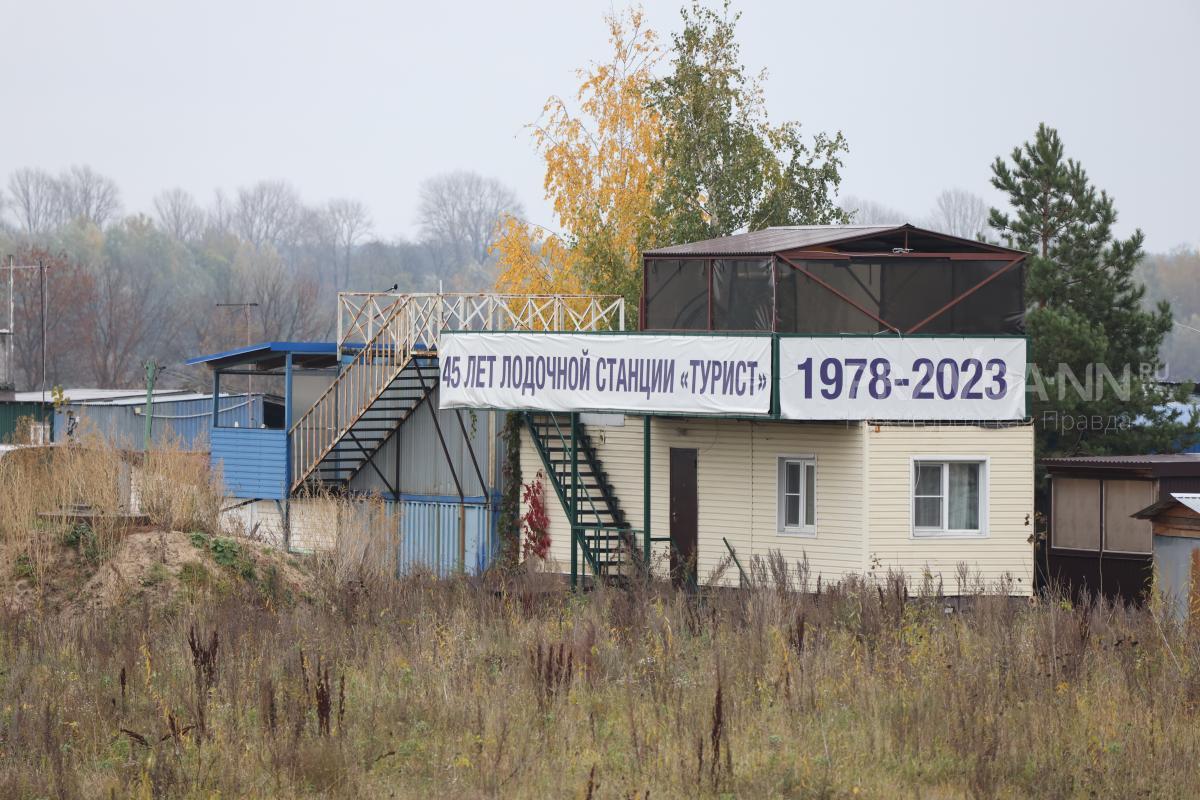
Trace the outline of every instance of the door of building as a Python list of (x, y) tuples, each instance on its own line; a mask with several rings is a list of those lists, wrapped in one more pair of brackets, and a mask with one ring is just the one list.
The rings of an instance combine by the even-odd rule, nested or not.
[(698, 508), (697, 471), (697, 449), (670, 448), (670, 523), (671, 553), (670, 563), (672, 580), (676, 587), (696, 585), (697, 575)]

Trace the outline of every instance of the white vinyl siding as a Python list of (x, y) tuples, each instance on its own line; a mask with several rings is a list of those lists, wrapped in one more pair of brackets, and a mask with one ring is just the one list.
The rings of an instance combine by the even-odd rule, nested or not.
[[(994, 428), (965, 425), (924, 426), (851, 423), (809, 423), (704, 419), (658, 418), (652, 422), (652, 531), (664, 537), (669, 531), (669, 448), (697, 449), (698, 513), (698, 574), (703, 583), (727, 556), (726, 539), (746, 568), (754, 557), (778, 551), (790, 565), (806, 557), (813, 585), (819, 575), (826, 585), (852, 575), (884, 576), (889, 569), (899, 570), (917, 587), (928, 570), (953, 595), (958, 565), (964, 561), (985, 584), (994, 587), (1003, 576), (1012, 576), (1016, 594), (1030, 594), (1032, 577), (1033, 437), (1030, 425)], [(987, 501), (981, 512), (987, 536), (914, 536), (912, 526), (913, 458), (936, 453), (939, 461), (986, 458)], [(624, 427), (588, 428), (631, 527), (642, 528), (642, 419), (626, 414)], [(792, 535), (779, 532), (779, 460), (795, 454), (811, 455), (814, 461), (813, 514), (816, 535)], [(547, 483), (547, 508), (551, 521), (551, 571), (568, 572), (570, 567), (570, 542), (561, 505)], [(523, 432), (521, 451), (523, 480), (527, 483), (542, 466), (527, 432)], [(736, 566), (729, 565), (718, 582), (734, 586), (740, 581)], [(655, 545), (655, 568), (665, 575), (666, 545)]]
[[(1032, 591), (1033, 549), (1029, 541), (1033, 528), (1033, 430), (1031, 425), (992, 427), (952, 424), (941, 425), (869, 424), (866, 436), (870, 526), (867, 553), (868, 570), (877, 577), (892, 569), (905, 574), (912, 586), (920, 586), (927, 575), (949, 595), (958, 592), (957, 575), (960, 562), (968, 566), (974, 580), (994, 589), (1007, 576), (1013, 580), (1012, 592), (1026, 596)], [(988, 535), (928, 536), (913, 535), (913, 461), (979, 460), (986, 457), (985, 475), (988, 490), (981, 521)]]
[[(863, 498), (862, 423), (821, 424), (669, 418), (655, 418), (652, 423), (652, 530), (657, 537), (669, 534), (669, 448), (697, 449), (698, 513), (698, 576), (704, 583), (719, 564), (728, 559), (727, 539), (746, 569), (753, 557), (778, 551), (792, 565), (806, 556), (813, 585), (819, 574), (826, 585), (864, 570), (865, 503)], [(642, 417), (626, 415), (624, 427), (587, 429), (632, 528), (642, 529)], [(780, 454), (807, 454), (819, 465), (819, 478), (814, 473), (811, 500), (816, 536), (780, 533), (778, 509), (779, 458)], [(569, 572), (570, 548), (565, 513), (547, 482), (548, 511), (551, 519), (551, 571)], [(542, 464), (526, 430), (522, 432), (521, 454), (523, 481), (529, 482)], [(665, 574), (666, 544), (654, 545), (655, 569)], [(721, 574), (720, 584), (738, 585), (740, 575), (732, 563)]]

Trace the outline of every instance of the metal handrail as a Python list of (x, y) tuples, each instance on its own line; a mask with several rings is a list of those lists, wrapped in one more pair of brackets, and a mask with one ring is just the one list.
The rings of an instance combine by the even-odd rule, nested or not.
[(624, 330), (624, 298), (609, 296), (575, 295), (510, 295), (483, 293), (447, 293), (341, 292), (338, 297), (338, 358), (351, 351), (355, 354), (317, 401), (296, 420), (289, 432), (291, 450), (290, 489), (298, 489), (416, 355), (434, 355), (443, 330), (558, 330), (573, 331)]
[(302, 414), (289, 431), (291, 446), (291, 461), (290, 484), (293, 491), (297, 489), (409, 363), (413, 354), (409, 308), (405, 300), (395, 305), (384, 322), (311, 407)]
[(349, 344), (368, 341), (374, 336), (376, 328), (392, 313), (396, 304), (404, 300), (412, 309), (415, 339), (433, 349), (442, 330), (551, 330), (572, 331), (625, 330), (624, 298), (610, 295), (526, 295), (483, 293), (404, 293), (341, 292), (338, 297), (338, 343), (339, 353)]

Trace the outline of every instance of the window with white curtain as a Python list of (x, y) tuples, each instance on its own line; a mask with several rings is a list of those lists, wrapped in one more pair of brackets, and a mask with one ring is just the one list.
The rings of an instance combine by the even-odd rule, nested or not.
[(982, 459), (915, 459), (913, 463), (912, 517), (914, 534), (919, 536), (942, 535), (983, 534), (985, 530), (986, 464)]
[(782, 533), (815, 533), (815, 459), (811, 457), (781, 457), (779, 461), (778, 496), (778, 530)]

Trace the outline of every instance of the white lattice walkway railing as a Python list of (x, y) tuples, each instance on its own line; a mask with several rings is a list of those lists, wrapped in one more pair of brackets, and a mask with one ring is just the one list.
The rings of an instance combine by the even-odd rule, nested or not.
[(556, 331), (622, 331), (625, 324), (624, 301), (621, 297), (553, 295), (340, 293), (338, 303), (338, 355), (354, 354), (319, 399), (295, 421), (289, 433), (291, 444), (291, 490), (298, 490), (415, 357), (435, 356), (441, 332), (455, 330), (486, 331), (523, 330)]
[(615, 296), (573, 295), (513, 295), (482, 293), (418, 293), (412, 294), (339, 292), (338, 321), (338, 348), (369, 342), (397, 305), (404, 304), (411, 310), (412, 340), (434, 351), (441, 331), (455, 330), (488, 331), (517, 330), (588, 331), (620, 331), (625, 329), (625, 307), (623, 298)]

